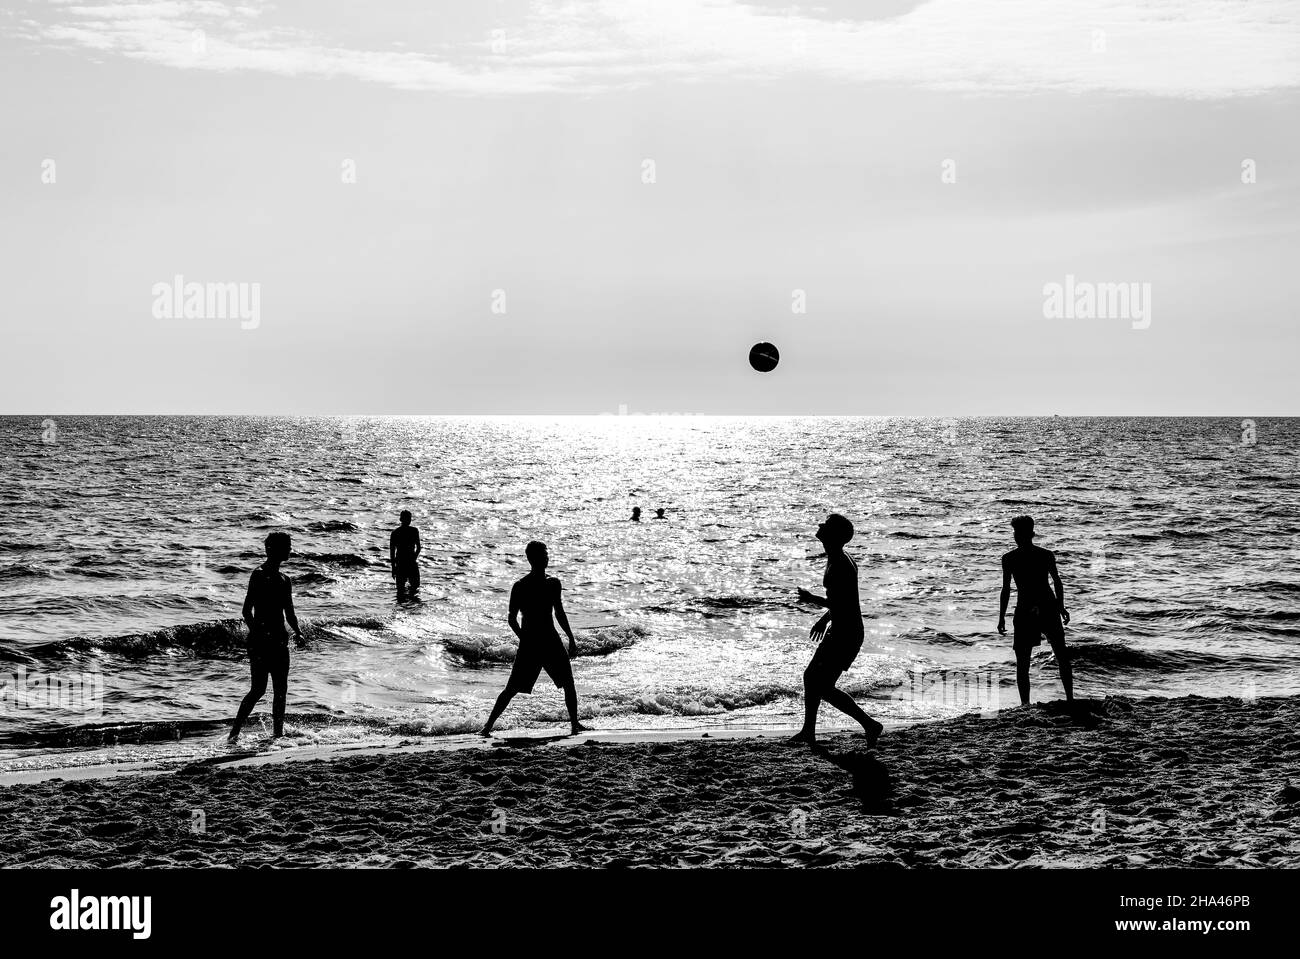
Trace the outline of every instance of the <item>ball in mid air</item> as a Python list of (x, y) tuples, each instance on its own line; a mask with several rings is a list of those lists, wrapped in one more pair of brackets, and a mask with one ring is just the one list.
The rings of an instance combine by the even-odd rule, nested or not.
[(765, 373), (772, 371), (779, 364), (779, 352), (773, 344), (766, 342), (759, 342), (752, 347), (749, 354), (749, 362), (754, 370)]

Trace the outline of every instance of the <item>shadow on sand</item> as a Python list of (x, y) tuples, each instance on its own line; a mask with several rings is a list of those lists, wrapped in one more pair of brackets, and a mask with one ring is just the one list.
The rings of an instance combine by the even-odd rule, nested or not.
[(889, 771), (878, 759), (874, 750), (868, 751), (861, 747), (844, 751), (832, 751), (828, 746), (819, 744), (811, 750), (815, 755), (849, 773), (851, 784), (848, 791), (860, 801), (864, 811), (877, 814), (888, 814), (893, 812), (891, 799), (893, 787)]
[(550, 743), (574, 738), (572, 734), (560, 734), (556, 735), (507, 737), (495, 737), (492, 743), (493, 748), (535, 748)]
[(1026, 711), (1041, 725), (1044, 719), (1052, 726), (1075, 726), (1090, 730), (1104, 723), (1111, 717), (1105, 701), (1089, 699), (1076, 699), (1072, 703), (1064, 700), (1056, 700), (1036, 704)]

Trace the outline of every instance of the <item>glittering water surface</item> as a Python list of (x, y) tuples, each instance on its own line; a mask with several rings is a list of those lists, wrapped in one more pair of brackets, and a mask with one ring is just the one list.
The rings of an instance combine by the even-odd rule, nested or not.
[[(1252, 435), (1235, 419), (1076, 419), (738, 418), (608, 416), (563, 418), (297, 418), (89, 417), (1, 419), (0, 608), (0, 759), (10, 768), (127, 758), (202, 755), (215, 749), (247, 685), (239, 604), (267, 531), (290, 531), (295, 554), (286, 566), (310, 643), (294, 653), (289, 700), (291, 742), (343, 742), (377, 736), (431, 736), (477, 730), (507, 674), (513, 650), (505, 616), (509, 586), (527, 570), (522, 548), (529, 539), (546, 540), (583, 653), (574, 665), (585, 722), (599, 728), (795, 723), (814, 610), (795, 601), (798, 586), (821, 592), (816, 525), (832, 509), (854, 520), (867, 644), (841, 684), (883, 719), (926, 719), (1015, 700), (1010, 638), (996, 635), (1000, 553), (1012, 547), (1008, 519), (1024, 511), (1037, 517), (1040, 544), (1056, 551), (1067, 591), (1080, 694), (1291, 695), (1299, 690), (1297, 420), (1258, 419)], [(421, 600), (398, 603), (387, 570), (387, 538), (401, 508), (412, 509), (425, 546)], [(561, 694), (543, 678), (533, 695), (515, 698), (502, 727), (556, 727), (565, 719)], [(1045, 646), (1035, 655), (1037, 696), (1060, 695), (1052, 658)], [(60, 681), (67, 702), (46, 703), (39, 692)]]

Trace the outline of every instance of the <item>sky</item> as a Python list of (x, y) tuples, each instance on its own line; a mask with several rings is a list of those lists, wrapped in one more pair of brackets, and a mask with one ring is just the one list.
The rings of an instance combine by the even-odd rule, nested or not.
[[(680, 0), (574, 3), (491, 0), (8, 2), (0, 13), (0, 339), (0, 413), (316, 413), (1155, 414), (1300, 415), (1295, 359), (1300, 355), (1300, 0), (827, 0), (817, 3)], [(1125, 283), (1129, 307), (1057, 315), (1045, 306), (1053, 283), (1069, 290)], [(250, 310), (237, 316), (206, 300), (207, 285), (236, 284)], [(771, 374), (750, 369), (747, 352), (759, 340), (776, 344), (782, 360)], [(192, 314), (168, 315), (177, 275), (200, 290)]]

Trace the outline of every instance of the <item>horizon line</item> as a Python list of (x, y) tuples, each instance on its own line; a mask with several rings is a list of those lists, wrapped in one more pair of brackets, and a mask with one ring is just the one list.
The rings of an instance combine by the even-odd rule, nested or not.
[(1041, 419), (1105, 418), (1122, 419), (1159, 418), (1201, 419), (1267, 418), (1277, 419), (1300, 418), (1300, 413), (1244, 413), (1240, 412), (1150, 413), (876, 413), (822, 412), (782, 413), (664, 412), (646, 413), (570, 413), (548, 412), (438, 413), (246, 412), (168, 412), (148, 411), (84, 412), (0, 412), (0, 419), (21, 418), (83, 417), (178, 417), (201, 418), (262, 417), (309, 419), (369, 418), (384, 419), (516, 419), (520, 418), (607, 419), (617, 420), (706, 418), (729, 419), (790, 419), (820, 417), (829, 418), (878, 419), (904, 418), (911, 419), (977, 419), (1012, 418)]

